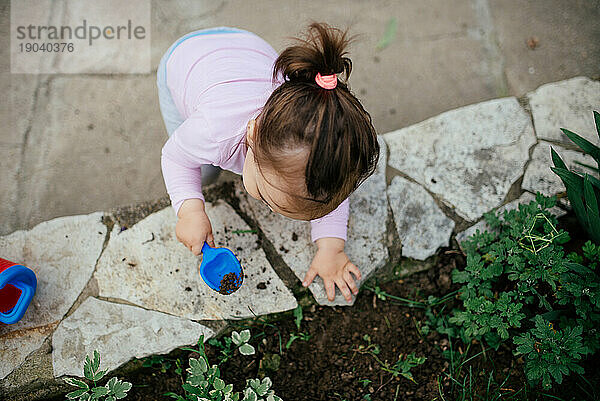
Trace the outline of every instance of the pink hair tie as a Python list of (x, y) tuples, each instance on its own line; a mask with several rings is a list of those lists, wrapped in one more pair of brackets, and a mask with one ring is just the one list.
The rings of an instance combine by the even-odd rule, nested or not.
[(330, 75), (326, 75), (324, 76), (319, 73), (316, 74), (315, 80), (319, 86), (320, 86), (325, 89), (333, 89), (336, 87), (337, 83), (337, 76), (334, 74)]

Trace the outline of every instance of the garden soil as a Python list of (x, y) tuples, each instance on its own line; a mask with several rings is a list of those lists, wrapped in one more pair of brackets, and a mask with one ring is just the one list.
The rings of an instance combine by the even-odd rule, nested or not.
[[(454, 379), (471, 386), (484, 400), (491, 372), (494, 384), (490, 386), (491, 394), (503, 393), (502, 399), (541, 399), (524, 395), (525, 378), (522, 358), (514, 356), (508, 346), (502, 346), (496, 351), (487, 348), (484, 354), (482, 345), (475, 342), (467, 349), (464, 344), (451, 344), (447, 337), (432, 331), (425, 336), (419, 328), (426, 320), (424, 310), (396, 304), (388, 299), (382, 300), (371, 291), (362, 289), (353, 307), (322, 307), (314, 305), (304, 309), (304, 317), (299, 331), (292, 316), (288, 314), (274, 321), (261, 318), (246, 324), (254, 335), (250, 341), (257, 349), (256, 355), (242, 356), (236, 351), (234, 357), (221, 365), (221, 377), (228, 383), (234, 383), (234, 391), (242, 391), (246, 379), (267, 376), (272, 379), (274, 392), (285, 400), (363, 400), (459, 400), (459, 385), (448, 377), (450, 362), (444, 354), (452, 348), (463, 361), (472, 358), (462, 367), (461, 372), (453, 374)], [(380, 285), (381, 290), (389, 294), (410, 299), (425, 300), (430, 295), (440, 297), (458, 288), (451, 285), (451, 270), (465, 265), (465, 258), (459, 251), (447, 249), (442, 252), (437, 266), (427, 271)], [(126, 379), (137, 385), (129, 393), (128, 400), (169, 399), (161, 394), (168, 392), (182, 394), (180, 377), (173, 373), (175, 363), (164, 374), (155, 368), (144, 368)], [(379, 345), (378, 360), (394, 365), (401, 353), (427, 357), (425, 363), (411, 369), (413, 380), (383, 370), (374, 356), (363, 351), (367, 345), (364, 335), (369, 335), (370, 343)], [(572, 376), (564, 379), (563, 384), (545, 392), (565, 400), (582, 400), (589, 399), (581, 390), (583, 380)], [(600, 383), (600, 376), (595, 367), (600, 365), (598, 356), (583, 363), (590, 386)], [(211, 364), (219, 360), (219, 349), (206, 343), (206, 353)], [(297, 338), (287, 350), (285, 346), (292, 335), (301, 332), (311, 336), (307, 341)], [(182, 356), (186, 368), (188, 357), (198, 357), (194, 352)]]

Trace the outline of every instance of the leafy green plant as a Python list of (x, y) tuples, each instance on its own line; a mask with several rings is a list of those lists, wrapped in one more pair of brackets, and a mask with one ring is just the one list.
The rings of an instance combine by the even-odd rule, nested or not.
[(92, 387), (84, 381), (76, 378), (65, 378), (64, 381), (69, 385), (79, 388), (67, 394), (66, 396), (68, 400), (94, 401), (98, 400), (113, 401), (125, 398), (128, 392), (132, 387), (131, 383), (119, 380), (115, 377), (109, 379), (105, 386), (98, 386), (97, 382), (101, 380), (105, 375), (108, 370), (100, 370), (100, 356), (98, 351), (94, 350), (92, 359), (87, 355), (84, 363), (84, 377), (93, 383)]
[(544, 387), (551, 387), (551, 376), (557, 383), (561, 384), (563, 375), (568, 375), (571, 371), (583, 374), (583, 369), (577, 363), (583, 355), (588, 354), (588, 349), (582, 345), (582, 326), (567, 327), (563, 330), (554, 330), (553, 325), (538, 315), (535, 319), (535, 326), (532, 330), (514, 338), (514, 342), (517, 346), (517, 353), (526, 355), (527, 359), (525, 370), (528, 380), (537, 381), (541, 378)]
[(535, 384), (541, 380), (544, 388), (551, 387), (553, 378), (559, 384), (565, 374), (583, 371), (578, 362), (583, 356), (600, 349), (600, 280), (595, 270), (600, 263), (600, 249), (590, 241), (582, 248), (582, 254), (573, 253), (566, 255), (562, 245), (570, 239), (568, 233), (557, 227), (557, 218), (548, 211), (555, 205), (556, 197), (546, 197), (538, 193), (534, 202), (519, 205), (518, 209), (483, 215), (491, 230), (482, 232), (478, 231), (462, 243), (468, 261), (464, 270), (455, 269), (452, 274), (453, 281), (463, 284), (459, 291), (462, 306), (454, 310), (448, 320), (466, 345), (473, 339), (483, 340), (491, 347), (498, 348), (501, 343), (510, 339), (517, 347), (516, 351), (525, 355), (527, 376)]
[(207, 342), (220, 350), (219, 362), (219, 366), (230, 359), (234, 354), (236, 349), (238, 349), (242, 355), (252, 355), (255, 351), (253, 346), (248, 343), (250, 339), (250, 331), (248, 329), (238, 332), (233, 330), (230, 337), (226, 337), (221, 341), (215, 338), (212, 338)]
[[(233, 384), (227, 384), (220, 376), (220, 368), (216, 365), (210, 365), (204, 349), (204, 338), (202, 334), (197, 342), (198, 349), (186, 348), (199, 354), (199, 358), (190, 358), (185, 383), (181, 386), (185, 392), (185, 397), (172, 392), (165, 394), (179, 401), (281, 401), (280, 397), (276, 396), (271, 388), (273, 382), (267, 377), (261, 379), (247, 379), (245, 389), (241, 392), (233, 392)], [(250, 330), (244, 330), (239, 333), (235, 331), (231, 333), (231, 340), (239, 349), (242, 355), (250, 355), (255, 353), (254, 347), (248, 343), (250, 336)]]
[(247, 342), (250, 340), (250, 332), (247, 328), (239, 333), (234, 330), (231, 334), (231, 338), (233, 342), (239, 350), (241, 354), (246, 355), (251, 355), (255, 353), (254, 347)]
[[(594, 176), (586, 173), (582, 176), (568, 169), (566, 165), (555, 150), (552, 148), (551, 153), (554, 166), (550, 169), (561, 178), (566, 188), (568, 198), (572, 205), (578, 220), (596, 244), (600, 244), (600, 180)], [(561, 129), (565, 135), (593, 158), (597, 164), (596, 167), (580, 164), (596, 172), (596, 174), (600, 173), (600, 148), (578, 135), (566, 129), (562, 128)], [(600, 115), (597, 111), (593, 111), (597, 133), (600, 139)]]

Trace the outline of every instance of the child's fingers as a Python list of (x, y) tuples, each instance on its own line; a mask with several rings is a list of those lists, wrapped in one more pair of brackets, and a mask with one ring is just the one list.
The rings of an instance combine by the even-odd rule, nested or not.
[(348, 271), (353, 273), (357, 280), (361, 280), (362, 278), (362, 276), (358, 268), (354, 264), (349, 262), (346, 266), (346, 268)]
[(303, 280), (302, 285), (305, 287), (309, 286), (317, 275), (317, 271), (311, 267), (307, 273), (306, 274)]
[(195, 256), (199, 256), (201, 253), (202, 248), (203, 244), (204, 243), (199, 243), (201, 244), (195, 244), (191, 246), (191, 250), (192, 252)]
[(347, 284), (346, 283), (343, 279), (339, 278), (335, 280), (335, 284), (337, 285), (347, 302), (351, 302), (351, 294)]
[(343, 278), (347, 284), (354, 295), (356, 295), (358, 293), (358, 289), (356, 285), (354, 280), (351, 275), (346, 269), (343, 273)]
[(215, 246), (214, 238), (212, 233), (209, 233), (207, 236), (206, 242), (212, 247), (214, 248)]
[(330, 280), (324, 280), (324, 283), (328, 300), (331, 301), (333, 301), (335, 297), (335, 286), (334, 281)]

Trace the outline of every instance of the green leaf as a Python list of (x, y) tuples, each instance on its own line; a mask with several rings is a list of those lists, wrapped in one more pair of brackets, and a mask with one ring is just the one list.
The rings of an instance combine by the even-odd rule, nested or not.
[(242, 401), (257, 401), (258, 398), (257, 395), (252, 388), (246, 388), (244, 391), (244, 397)]
[(126, 393), (132, 388), (132, 384), (128, 382), (120, 380), (114, 377), (109, 380), (106, 386), (109, 389), (110, 393), (116, 397), (116, 399), (121, 399), (126, 397), (127, 395)]
[(198, 359), (194, 358), (190, 358), (189, 360), (189, 364), (190, 368), (186, 370), (191, 374), (194, 375), (202, 375), (207, 372), (208, 368), (206, 361), (202, 358)]
[(95, 349), (93, 353), (93, 357), (92, 368), (93, 372), (97, 372), (99, 368), (100, 364), (100, 356), (98, 351), (96, 350)]
[(240, 339), (242, 343), (245, 343), (249, 341), (251, 336), (250, 331), (251, 330), (245, 329), (247, 330), (243, 330), (240, 334)]
[(78, 398), (82, 395), (87, 392), (87, 389), (80, 389), (76, 390), (67, 394), (66, 397), (69, 399), (74, 399)]
[(272, 383), (269, 377), (265, 377), (260, 385), (256, 388), (256, 392), (258, 396), (264, 396), (272, 385)]
[(116, 401), (116, 398), (114, 396), (110, 395), (104, 400), (107, 401)]
[(83, 381), (76, 378), (70, 378), (68, 377), (63, 380), (68, 384), (82, 389), (89, 390), (89, 386), (84, 382)]
[(225, 387), (225, 383), (222, 379), (218, 378), (215, 378), (215, 381), (213, 382), (213, 386), (215, 390), (223, 390)]
[(388, 22), (383, 36), (379, 43), (377, 44), (376, 49), (381, 50), (389, 45), (396, 35), (397, 27), (397, 18), (391, 18)]
[(596, 242), (600, 243), (600, 217), (599, 204), (593, 187), (589, 178), (589, 174), (585, 174), (583, 182), (584, 186), (584, 196), (586, 205), (586, 209), (588, 220), (589, 220), (588, 231), (590, 235)]
[(598, 163), (600, 163), (600, 148), (599, 148), (587, 140), (580, 136), (566, 129), (562, 128), (561, 127), (561, 131), (572, 141), (576, 144), (586, 153), (590, 154), (594, 160)]
[(94, 376), (93, 381), (96, 382), (100, 381), (105, 375), (107, 372), (107, 370), (97, 372)]
[(551, 157), (555, 167), (560, 168), (567, 170), (568, 170), (567, 166), (566, 165), (562, 159), (554, 149), (554, 148), (551, 147)]
[(253, 346), (249, 344), (245, 343), (239, 349), (241, 354), (246, 355), (253, 355), (255, 352), (255, 350)]
[(108, 394), (109, 392), (109, 390), (105, 387), (95, 387), (91, 389), (91, 390), (94, 397), (99, 398), (99, 396), (104, 396)]
[(295, 323), (297, 327), (298, 330), (300, 330), (301, 322), (303, 318), (303, 313), (301, 305), (298, 304), (296, 308), (294, 309), (293, 314), (295, 319)]
[(231, 336), (231, 338), (234, 343), (234, 344), (239, 346), (242, 342), (240, 334), (236, 331), (232, 331)]
[(89, 357), (90, 356), (86, 356), (84, 364), (84, 374), (85, 378), (91, 381), (93, 380), (94, 372), (92, 368), (92, 363)]

